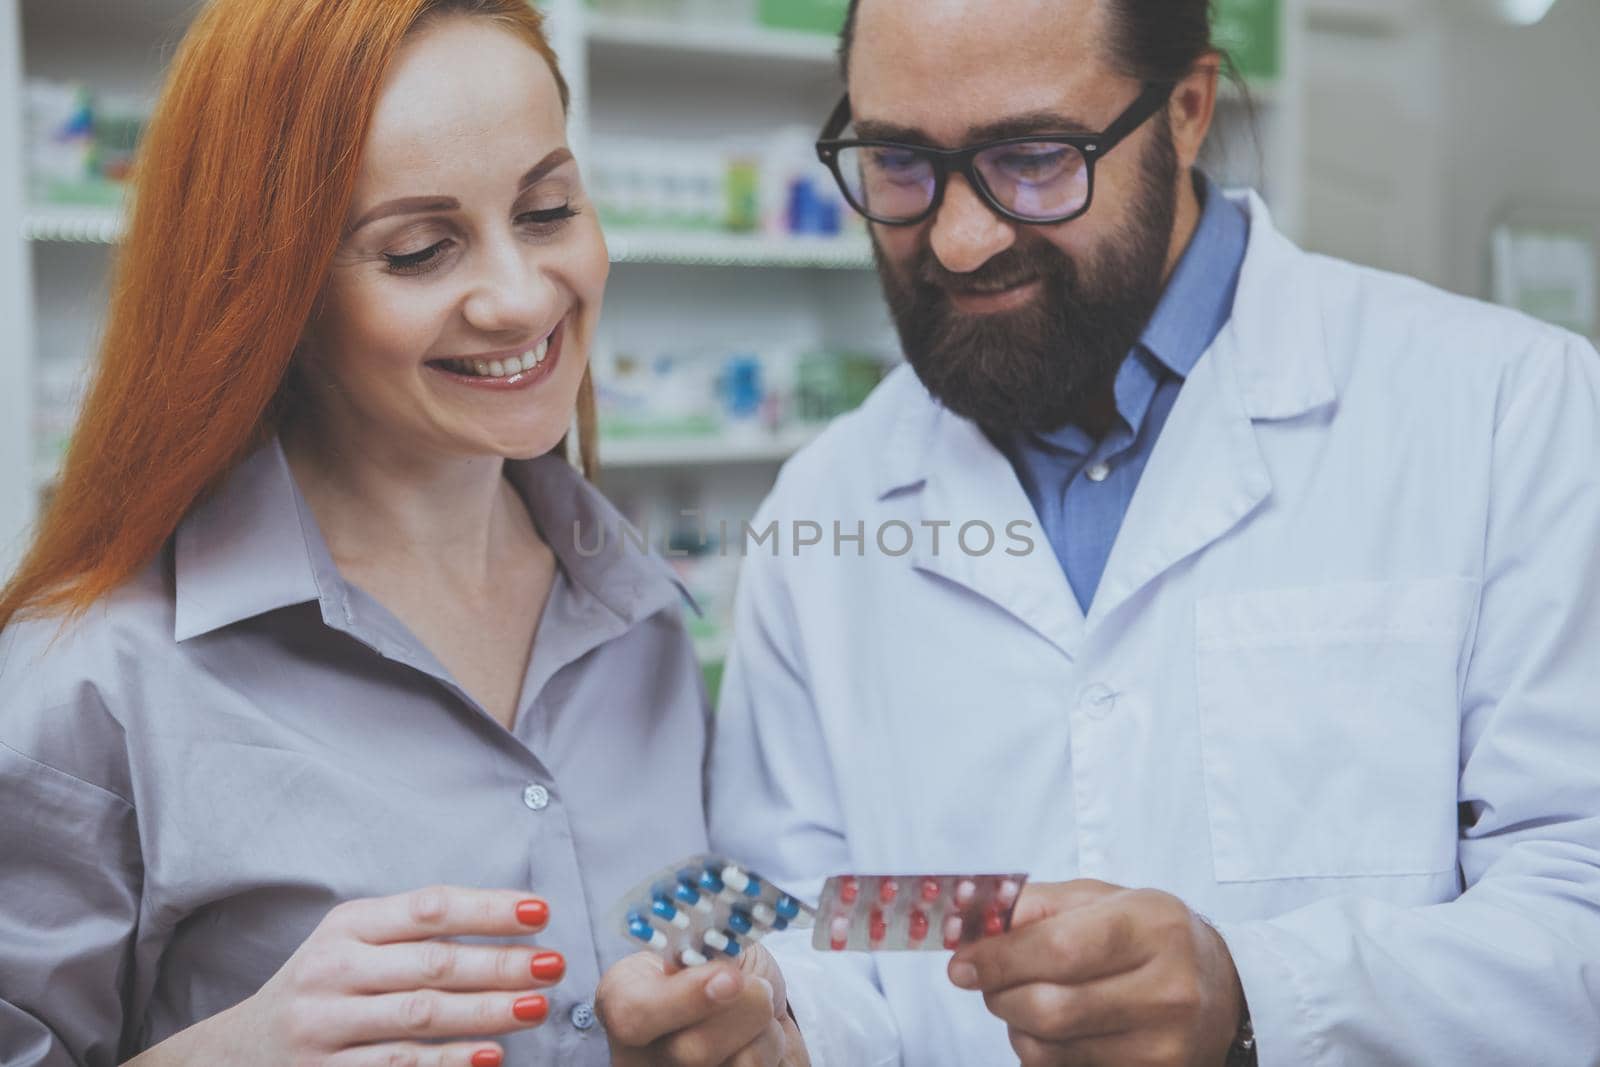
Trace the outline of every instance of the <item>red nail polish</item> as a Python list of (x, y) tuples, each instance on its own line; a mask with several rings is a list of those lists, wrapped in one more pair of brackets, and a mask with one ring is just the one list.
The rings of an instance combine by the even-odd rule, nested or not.
[(501, 1067), (502, 1059), (502, 1052), (498, 1049), (484, 1049), (473, 1053), (470, 1062), (472, 1067)]
[(525, 925), (533, 927), (542, 927), (547, 924), (549, 916), (549, 907), (543, 900), (531, 899), (520, 902), (516, 908), (516, 914), (519, 922)]
[(529, 1023), (535, 1023), (544, 1021), (548, 1014), (548, 1001), (543, 995), (534, 995), (518, 999), (513, 1006), (513, 1013), (518, 1020)]
[(556, 952), (541, 952), (532, 957), (530, 969), (533, 977), (538, 980), (552, 982), (559, 980), (565, 973), (565, 961), (563, 956)]

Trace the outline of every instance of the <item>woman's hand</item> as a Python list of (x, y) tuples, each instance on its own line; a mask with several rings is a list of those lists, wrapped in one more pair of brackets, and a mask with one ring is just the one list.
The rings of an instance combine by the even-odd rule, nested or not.
[(546, 903), (511, 891), (435, 887), (387, 898), (357, 900), (336, 906), (286, 963), (254, 996), (132, 1061), (127, 1067), (156, 1067), (205, 1059), (246, 1067), (498, 1067), (504, 1057), (499, 1046), (482, 1038), (538, 1026), (548, 1014), (547, 998), (535, 992), (558, 982), (566, 967), (560, 954), (523, 946), (465, 945), (442, 939), (460, 937), (519, 937), (543, 930), (549, 917)]
[(805, 1044), (789, 1012), (784, 978), (773, 957), (757, 944), (742, 954), (738, 966), (725, 962), (666, 974), (660, 958), (645, 952), (622, 959), (603, 976), (596, 997), (597, 1010), (605, 1026), (615, 1067), (810, 1067)]

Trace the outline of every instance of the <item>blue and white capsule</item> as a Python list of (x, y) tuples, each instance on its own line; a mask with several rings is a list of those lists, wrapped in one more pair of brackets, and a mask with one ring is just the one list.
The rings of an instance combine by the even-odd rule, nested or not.
[(681, 875), (674, 892), (674, 897), (680, 905), (689, 907), (698, 912), (709, 914), (713, 912), (713, 905), (711, 899), (703, 895), (696, 887), (694, 883), (694, 876), (691, 871), (687, 877)]
[(669, 946), (668, 940), (662, 932), (654, 928), (645, 917), (637, 912), (630, 912), (627, 918), (628, 930), (631, 936), (643, 942), (654, 951), (665, 952)]
[(687, 930), (690, 926), (690, 920), (687, 914), (679, 910), (665, 894), (659, 894), (654, 897), (651, 907), (652, 913), (660, 919), (681, 930)]
[(740, 893), (748, 897), (755, 898), (760, 896), (762, 891), (760, 880), (755, 876), (743, 870), (736, 865), (728, 864), (721, 872), (721, 880), (736, 893)]
[(741, 935), (748, 935), (753, 927), (752, 917), (741, 909), (735, 908), (729, 914), (727, 922), (730, 929), (734, 932)]

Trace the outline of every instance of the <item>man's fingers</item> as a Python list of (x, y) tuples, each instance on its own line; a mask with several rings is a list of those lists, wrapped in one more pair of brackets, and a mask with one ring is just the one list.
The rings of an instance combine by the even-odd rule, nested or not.
[(371, 944), (379, 944), (465, 936), (504, 937), (523, 936), (541, 931), (548, 921), (549, 909), (545, 901), (515, 891), (436, 886), (389, 897), (354, 901), (339, 906), (331, 911), (324, 925)]
[(714, 1015), (662, 1038), (658, 1045), (664, 1063), (679, 1067), (720, 1067), (747, 1047), (774, 1033), (780, 1038), (777, 1050), (781, 1053), (781, 1029), (777, 1025), (772, 1006), (773, 989), (766, 979), (747, 977), (743, 988), (732, 1001), (717, 1005)]
[(666, 975), (658, 958), (644, 952), (619, 961), (604, 975), (595, 1001), (610, 1040), (625, 1047), (642, 1048), (664, 1037), (706, 1021), (744, 994), (747, 986), (754, 981), (729, 964), (717, 964), (690, 968)]
[(781, 969), (772, 955), (759, 943), (754, 943), (741, 955), (740, 968), (747, 977), (758, 977), (766, 980), (773, 990), (774, 1017), (780, 1021), (788, 1018), (788, 1004), (786, 982)]
[(1043, 1040), (1062, 1042), (1116, 1034), (1136, 1028), (1151, 1014), (1147, 982), (1142, 971), (1074, 985), (1037, 982), (983, 994), (990, 1012), (1013, 1028)]
[(1008, 933), (963, 947), (951, 958), (949, 976), (956, 986), (990, 992), (1036, 982), (1068, 984), (1092, 980), (1134, 969), (1146, 961), (1148, 954), (1140, 941), (1135, 914), (1110, 900), (1058, 913), (1048, 919), (1011, 929)]
[(784, 1067), (787, 1042), (783, 1027), (775, 1019), (769, 1021), (767, 1026), (757, 1040), (746, 1046), (727, 1061), (725, 1067)]
[(1107, 897), (1123, 892), (1121, 887), (1090, 879), (1080, 879), (1063, 883), (1030, 883), (1024, 886), (1013, 912), (1010, 925), (1013, 929), (1046, 919), (1066, 911), (1099, 903)]

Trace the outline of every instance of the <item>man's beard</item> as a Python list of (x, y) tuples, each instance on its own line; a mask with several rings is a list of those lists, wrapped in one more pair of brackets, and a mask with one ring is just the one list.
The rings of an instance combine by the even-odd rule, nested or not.
[[(1089, 422), (1089, 413), (1108, 404), (1117, 371), (1146, 326), (1160, 298), (1175, 217), (1178, 164), (1169, 126), (1158, 118), (1155, 133), (1141, 161), (1138, 188), (1128, 231), (1110, 237), (1085, 271), (1057, 246), (1023, 229), (1021, 241), (969, 274), (954, 274), (942, 266), (925, 239), (912, 261), (900, 269), (887, 261), (875, 240), (874, 248), (883, 289), (906, 356), (922, 383), (945, 407), (991, 431), (1050, 432), (1070, 422)], [(1044, 284), (1028, 306), (989, 314), (963, 314), (951, 304), (949, 291), (996, 292), (1037, 279)]]

